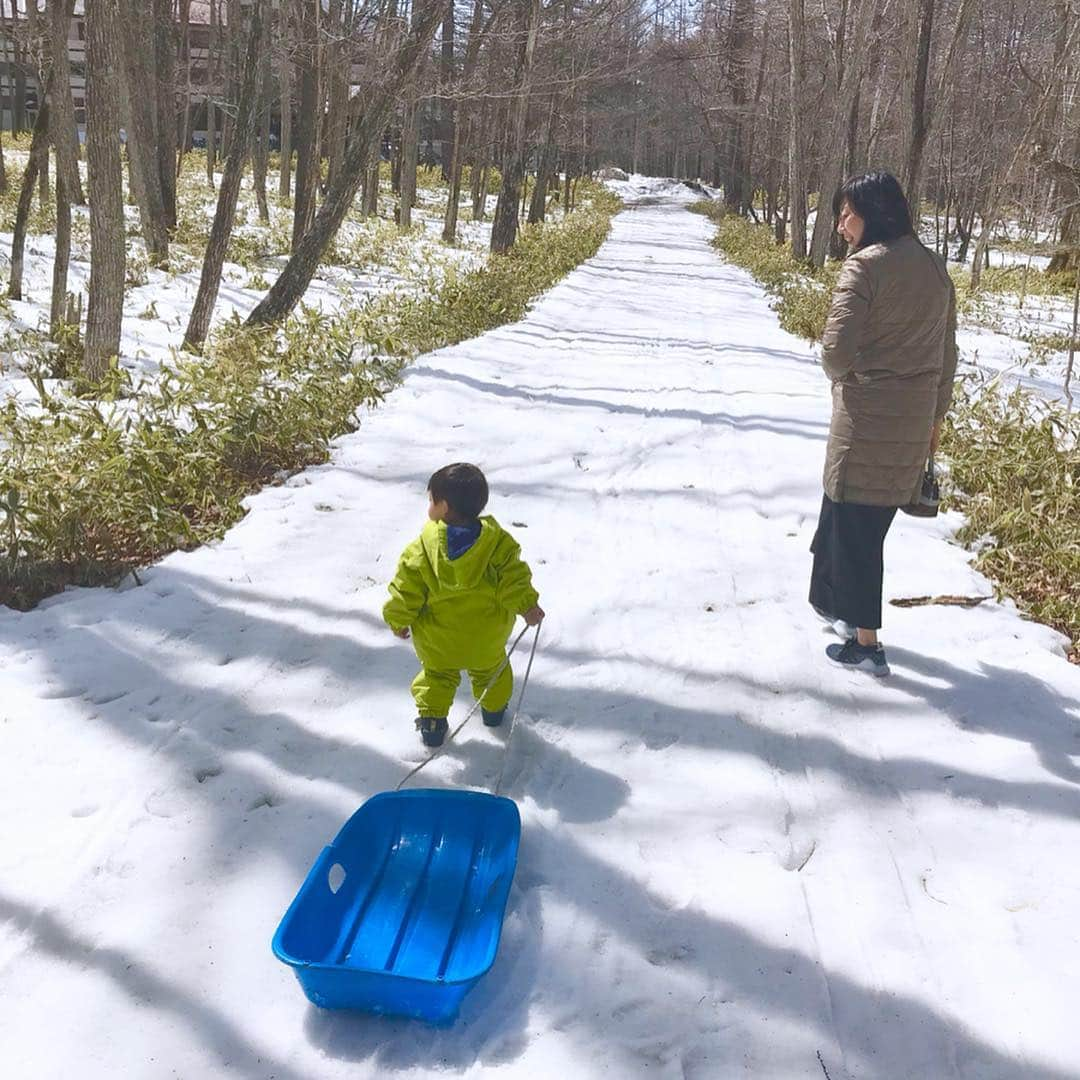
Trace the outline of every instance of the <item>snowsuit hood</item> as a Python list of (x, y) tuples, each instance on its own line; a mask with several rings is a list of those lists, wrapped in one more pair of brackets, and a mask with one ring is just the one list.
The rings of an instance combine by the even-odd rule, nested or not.
[(403, 552), (394, 578), (389, 587), (390, 597), (383, 610), (384, 619), (394, 631), (410, 627), (417, 655), (426, 668), (449, 670), (480, 669), (499, 663), (515, 618), (539, 602), (528, 565), (521, 559), (519, 543), (490, 516), (483, 516), (479, 538), (454, 560), (449, 557), (446, 523), (428, 521), (420, 535)]

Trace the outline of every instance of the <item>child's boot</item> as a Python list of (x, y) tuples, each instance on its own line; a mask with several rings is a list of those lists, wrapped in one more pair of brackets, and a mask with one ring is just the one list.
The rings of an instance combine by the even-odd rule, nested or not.
[(430, 747), (438, 747), (442, 745), (448, 732), (448, 720), (444, 717), (418, 717), (415, 723), (417, 728), (421, 733), (424, 745)]
[(491, 711), (481, 708), (483, 724), (488, 727), (496, 727), (502, 724), (505, 717), (506, 706), (497, 711)]

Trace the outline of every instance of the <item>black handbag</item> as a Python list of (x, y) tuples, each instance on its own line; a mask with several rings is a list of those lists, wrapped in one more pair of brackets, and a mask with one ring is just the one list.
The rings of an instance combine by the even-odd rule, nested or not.
[(929, 456), (920, 490), (914, 499), (909, 504), (899, 507), (902, 511), (912, 516), (926, 518), (932, 518), (938, 516), (940, 500), (940, 489), (935, 473), (933, 456)]

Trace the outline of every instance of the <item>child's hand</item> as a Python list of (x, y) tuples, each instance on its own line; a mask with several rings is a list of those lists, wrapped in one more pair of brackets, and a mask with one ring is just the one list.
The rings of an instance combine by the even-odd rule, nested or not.
[(527, 625), (531, 627), (539, 624), (544, 618), (546, 613), (539, 605), (535, 605), (522, 614)]
[(410, 635), (410, 631), (408, 627), (404, 627), (399, 630), (394, 630), (393, 632), (396, 637), (403, 639), (409, 639)]

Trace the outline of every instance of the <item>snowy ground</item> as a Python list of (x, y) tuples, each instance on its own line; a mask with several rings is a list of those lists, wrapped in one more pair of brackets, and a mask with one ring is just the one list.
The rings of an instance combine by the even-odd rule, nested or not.
[[(827, 423), (827, 386), (809, 347), (779, 330), (762, 291), (710, 249), (711, 224), (669, 203), (623, 213), (601, 252), (550, 293), (523, 322), (418, 360), (401, 389), (321, 466), (250, 499), (250, 514), (217, 545), (166, 559), (125, 590), (68, 591), (26, 615), (0, 611), (0, 1006), (2, 1073), (13, 1078), (195, 1078), (576, 1077), (1048, 1080), (1080, 1077), (1080, 1035), (1075, 1020), (1080, 824), (1080, 671), (1061, 658), (1062, 639), (1004, 606), (889, 608), (885, 636), (895, 674), (881, 682), (826, 666), (823, 634), (804, 601)], [(416, 661), (378, 618), (393, 560), (424, 520), (426, 476), (439, 464), (475, 459), (493, 483), (492, 513), (519, 536), (549, 612), (523, 718), (511, 738), (470, 724), (426, 782), (484, 787), (509, 753), (505, 786), (523, 812), (523, 846), (498, 958), (451, 1029), (317, 1011), (269, 950), (273, 931), (315, 855), (362, 800), (394, 785), (421, 752), (407, 690)], [(887, 597), (991, 593), (949, 537), (958, 519), (898, 522), (887, 546)]]

